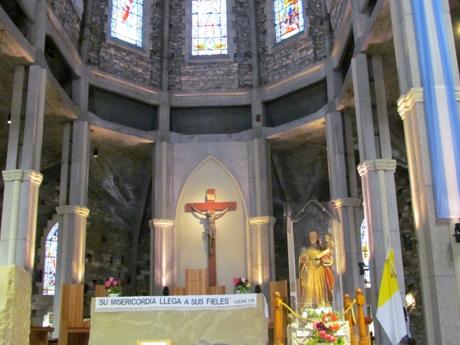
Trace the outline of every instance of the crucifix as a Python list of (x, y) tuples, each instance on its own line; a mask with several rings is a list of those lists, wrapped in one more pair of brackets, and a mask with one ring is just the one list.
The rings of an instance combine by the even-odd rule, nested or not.
[(199, 218), (206, 220), (206, 230), (208, 241), (208, 266), (209, 286), (217, 286), (216, 271), (216, 221), (225, 215), (228, 211), (232, 211), (236, 210), (236, 202), (215, 202), (216, 196), (215, 189), (208, 189), (206, 192), (206, 202), (202, 203), (187, 203), (185, 206), (185, 211), (204, 216)]

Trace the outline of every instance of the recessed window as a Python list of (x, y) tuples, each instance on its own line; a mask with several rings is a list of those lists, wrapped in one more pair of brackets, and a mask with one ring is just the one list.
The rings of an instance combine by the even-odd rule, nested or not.
[(211, 55), (228, 55), (227, 19), (227, 5), (226, 0), (192, 0), (192, 56)]
[(50, 231), (46, 239), (45, 246), (45, 258), (44, 262), (43, 283), (43, 295), (47, 295), (52, 296), (55, 294), (56, 282), (56, 270), (57, 258), (58, 238), (58, 234), (59, 226), (57, 222)]
[(143, 22), (144, 0), (112, 0), (110, 31), (111, 38), (112, 37), (134, 45), (138, 47), (143, 47)]
[(281, 42), (281, 41), (299, 33), (304, 30), (304, 21), (302, 4), (302, 0), (274, 0), (275, 38), (277, 43)]

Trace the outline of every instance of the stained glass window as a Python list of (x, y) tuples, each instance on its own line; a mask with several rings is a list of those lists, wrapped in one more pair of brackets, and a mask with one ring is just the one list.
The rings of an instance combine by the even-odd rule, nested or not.
[(362, 263), (363, 267), (362, 268), (364, 275), (364, 282), (366, 288), (371, 288), (370, 265), (370, 252), (369, 237), (369, 233), (366, 219), (364, 219), (361, 225), (360, 230), (362, 258)]
[(45, 246), (45, 259), (44, 263), (43, 284), (43, 295), (51, 295), (51, 296), (55, 294), (56, 274), (57, 253), (58, 243), (58, 233), (59, 227), (57, 222), (50, 231), (46, 239)]
[(110, 33), (112, 37), (116, 38), (139, 47), (142, 47), (143, 43), (143, 12), (144, 0), (112, 0), (111, 26)]
[(224, 55), (228, 53), (227, 40), (227, 7), (226, 0), (192, 0), (192, 55)]
[(285, 39), (290, 37), (304, 30), (304, 20), (302, 10), (302, 0), (274, 0), (275, 33), (276, 43), (278, 43)]

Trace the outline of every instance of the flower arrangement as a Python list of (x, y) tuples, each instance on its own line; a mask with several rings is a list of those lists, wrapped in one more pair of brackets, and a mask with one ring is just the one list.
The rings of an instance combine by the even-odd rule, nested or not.
[(239, 278), (234, 278), (233, 281), (234, 289), (234, 293), (248, 293), (251, 286), (247, 278), (241, 277)]
[(314, 345), (325, 344), (343, 345), (347, 344), (346, 340), (347, 336), (346, 324), (340, 318), (338, 313), (334, 311), (329, 307), (315, 308), (317, 309), (309, 308), (302, 313), (305, 318), (309, 320), (305, 326), (304, 330), (307, 337), (302, 341), (303, 345)]
[(106, 290), (109, 295), (120, 295), (122, 292), (122, 287), (119, 279), (118, 279), (114, 277), (110, 277), (106, 279), (104, 285)]

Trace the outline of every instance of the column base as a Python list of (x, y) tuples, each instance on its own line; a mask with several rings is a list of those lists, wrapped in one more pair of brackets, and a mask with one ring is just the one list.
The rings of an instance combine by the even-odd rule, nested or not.
[(31, 305), (31, 291), (32, 277), (27, 271), (17, 266), (0, 266), (0, 345), (20, 344), (23, 345), (29, 344)]

